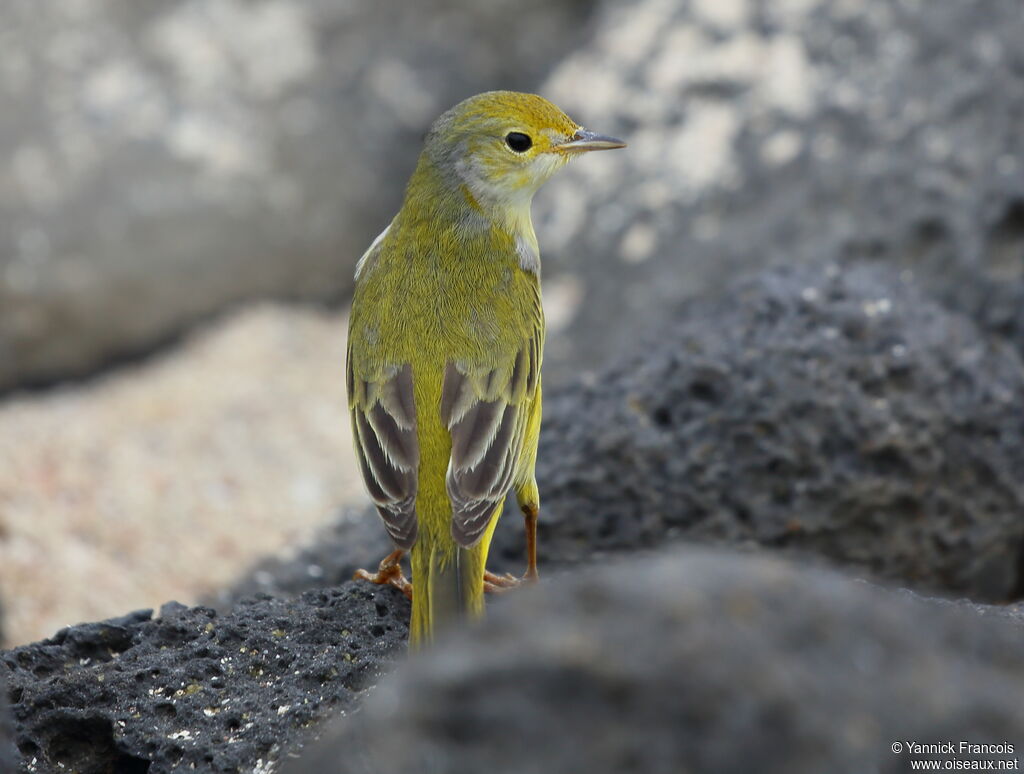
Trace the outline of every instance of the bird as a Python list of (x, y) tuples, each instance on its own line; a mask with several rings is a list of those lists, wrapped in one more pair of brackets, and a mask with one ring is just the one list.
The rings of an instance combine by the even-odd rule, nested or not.
[[(561, 167), (583, 153), (626, 147), (623, 141), (584, 129), (543, 96), (509, 91), (491, 91), (467, 98), (440, 116), (430, 128), (398, 212), (358, 261), (348, 328), (346, 382), (354, 445), (363, 481), (395, 548), (373, 572), (359, 570), (355, 577), (397, 587), (411, 597), (410, 648), (422, 647), (455, 621), (483, 615), (485, 590), (500, 590), (537, 579), (536, 532), (540, 501), (535, 472), (542, 409), (541, 370), (545, 330), (540, 281), (540, 252), (530, 212), (534, 193)], [(490, 541), (508, 493), (513, 491), (525, 519), (528, 565), (523, 578), (489, 573), (485, 567)], [(411, 567), (411, 585), (400, 565), (407, 552)]]

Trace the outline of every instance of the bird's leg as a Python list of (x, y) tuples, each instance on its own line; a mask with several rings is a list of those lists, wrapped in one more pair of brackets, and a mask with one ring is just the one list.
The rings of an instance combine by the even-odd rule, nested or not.
[(493, 593), (500, 593), (519, 586), (523, 584), (536, 582), (539, 578), (537, 567), (536, 544), (536, 533), (539, 509), (536, 505), (529, 504), (522, 506), (525, 522), (527, 542), (527, 571), (521, 579), (510, 574), (498, 575), (489, 571), (484, 572), (484, 590)]
[(523, 580), (527, 582), (536, 582), (539, 578), (537, 567), (537, 525), (539, 513), (539, 506), (535, 504), (524, 504), (521, 508), (524, 516), (527, 544), (527, 559), (528, 565)]
[(376, 573), (371, 573), (361, 568), (355, 572), (353, 579), (363, 579), (379, 585), (391, 585), (400, 591), (411, 601), (413, 593), (413, 586), (404, 575), (400, 563), (405, 551), (399, 548), (384, 558), (380, 563)]

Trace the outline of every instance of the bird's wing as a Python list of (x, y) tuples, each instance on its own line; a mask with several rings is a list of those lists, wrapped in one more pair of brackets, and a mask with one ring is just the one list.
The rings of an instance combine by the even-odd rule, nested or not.
[(417, 520), (415, 506), (419, 457), (412, 367), (408, 364), (383, 368), (370, 379), (356, 377), (350, 344), (347, 359), (347, 385), (355, 446), (363, 477), (370, 495), (383, 519), (386, 529), (397, 546), (407, 550), (412, 547), (417, 535)]
[(538, 318), (538, 323), (517, 352), (505, 362), (495, 366), (454, 361), (447, 363), (441, 397), (441, 419), (450, 431), (452, 444), (446, 484), (452, 507), (452, 537), (461, 547), (469, 547), (476, 543), (488, 526), (491, 515), (510, 489), (522, 453), (531, 407), (538, 388), (543, 340), (543, 322)]

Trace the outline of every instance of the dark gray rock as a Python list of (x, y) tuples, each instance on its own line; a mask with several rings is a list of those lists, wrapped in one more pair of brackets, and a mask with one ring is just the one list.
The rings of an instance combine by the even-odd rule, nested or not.
[(152, 774), (189, 769), (207, 772), (252, 771), (285, 754), (316, 720), (352, 709), (367, 686), (375, 683), (407, 636), (408, 604), (397, 591), (348, 583), (336, 589), (311, 592), (289, 602), (263, 597), (244, 601), (226, 615), (169, 602), (155, 621), (148, 610), (97, 624), (85, 624), (62, 630), (53, 639), (1, 652), (0, 665), (11, 687), (18, 745), (24, 759), (35, 762), (32, 771), (126, 772), (147, 771)]
[(605, 362), (620, 349), (631, 347), (639, 321), (663, 314), (683, 297), (722, 293), (737, 273), (767, 264), (868, 259), (908, 268), (939, 298), (1024, 347), (1024, 132), (1024, 17), (1016, 0), (972, 0), (954, 3), (877, 0), (855, 3), (806, 0), (796, 3), (638, 2), (604, 4), (595, 38), (557, 69), (544, 91), (601, 130), (626, 137), (629, 149), (574, 166), (551, 182), (537, 203), (538, 229), (549, 268), (570, 271), (582, 301), (566, 335), (554, 338), (545, 365), (549, 384)]
[(542, 497), (540, 547), (554, 561), (577, 561), (600, 551), (652, 546), (677, 537), (743, 542), (819, 555), (912, 586), (1001, 601), (1020, 594), (1024, 499), (1024, 413), (1024, 366), (1012, 347), (985, 337), (970, 320), (939, 307), (889, 268), (808, 268), (772, 271), (733, 285), (722, 301), (689, 304), (637, 355), (602, 373), (590, 387), (563, 391), (547, 401), (538, 468)]
[(1017, 751), (994, 758), (1017, 759), (1024, 739), (1024, 653), (1020, 624), (980, 619), (970, 611), (935, 607), (826, 572), (766, 559), (720, 552), (677, 549), (648, 559), (590, 571), (512, 597), (479, 629), (452, 637), (405, 665), (373, 691), (361, 713), (338, 724), (286, 772), (461, 774), (546, 774), (556, 772), (675, 774), (686, 771), (855, 774), (908, 771), (909, 754), (891, 752), (896, 740), (1012, 743)]
[(15, 745), (15, 737), (9, 704), (6, 677), (4, 672), (0, 669), (0, 774), (12, 774), (16, 771), (18, 757)]
[(113, 358), (138, 352), (235, 302), (259, 296), (320, 299), (345, 297), (357, 258), (395, 212), (425, 131), (434, 117), (465, 96), (490, 88), (529, 88), (580, 36), (590, 4), (582, 0), (471, 3), (464, 0), (324, 2), (319, 0), (247, 2), (231, 0), (58, 3), (10, 0), (0, 12), (0, 154), (7, 162), (0, 180), (0, 390), (86, 372)]
[[(1021, 596), (1024, 498), (1024, 413), (1024, 366), (1013, 348), (985, 336), (969, 319), (944, 309), (891, 268), (867, 267), (778, 269), (732, 285), (724, 300), (689, 304), (638, 348), (642, 354), (623, 359), (585, 384), (548, 391), (537, 470), (542, 502), (538, 542), (543, 569), (589, 561), (604, 553), (650, 548), (679, 539), (747, 544), (822, 558), (922, 589), (997, 601)], [(349, 577), (356, 566), (373, 566), (390, 548), (375, 515), (359, 519), (348, 515), (295, 561), (266, 564), (258, 577), (266, 590), (295, 592), (321, 582), (306, 571), (333, 581)], [(489, 564), (496, 570), (522, 572), (525, 548), (521, 517), (510, 503), (496, 533)], [(250, 578), (242, 591), (261, 588)]]
[(899, 589), (898, 594), (908, 597), (914, 601), (944, 609), (955, 609), (969, 612), (979, 617), (1004, 621), (1008, 622), (1020, 627), (1024, 627), (1024, 601), (1019, 601), (1007, 604), (980, 604), (964, 598), (954, 599), (924, 596), (908, 589)]

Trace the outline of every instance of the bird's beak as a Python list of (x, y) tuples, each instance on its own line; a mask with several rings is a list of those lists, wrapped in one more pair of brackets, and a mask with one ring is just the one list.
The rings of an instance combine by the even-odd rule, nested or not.
[(626, 143), (619, 139), (602, 135), (580, 128), (575, 133), (569, 141), (555, 146), (556, 150), (572, 153), (587, 151), (616, 149), (626, 147)]

